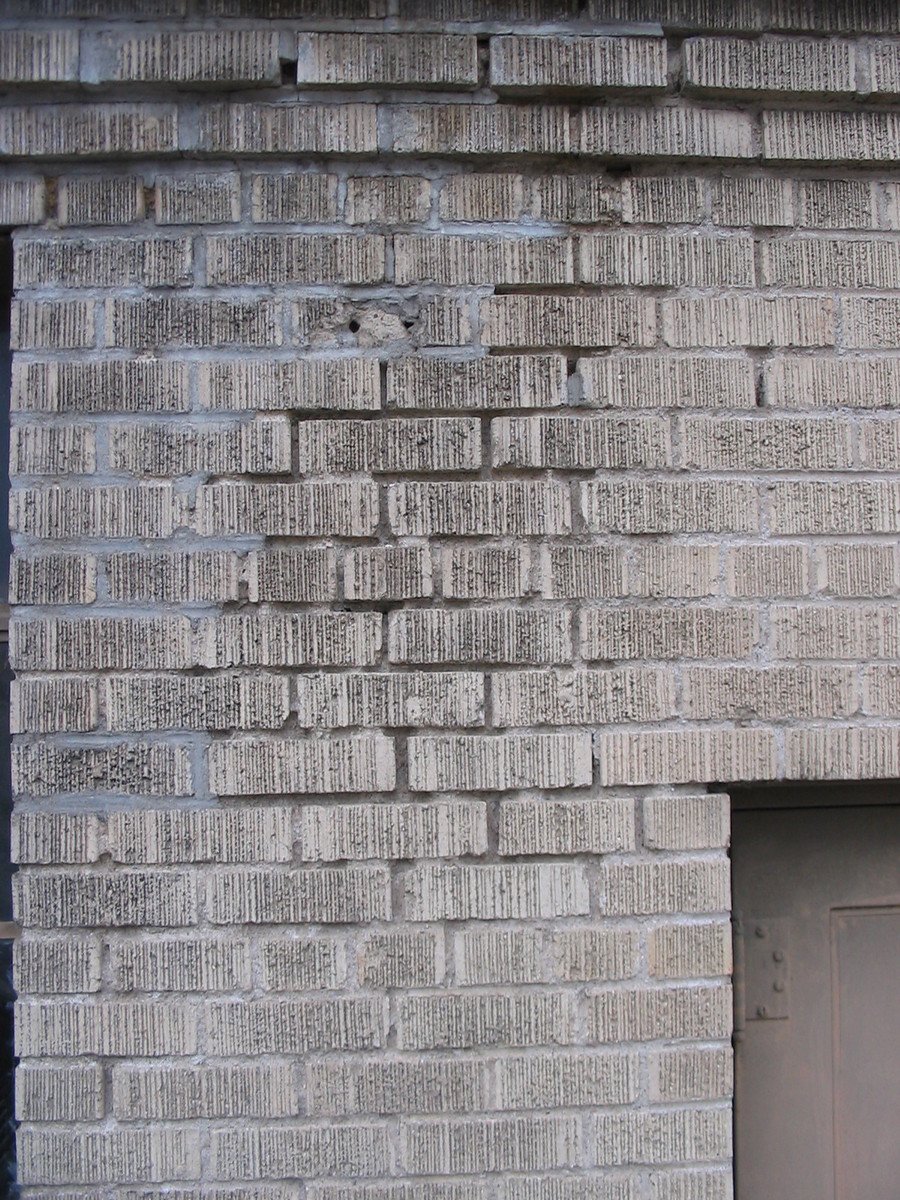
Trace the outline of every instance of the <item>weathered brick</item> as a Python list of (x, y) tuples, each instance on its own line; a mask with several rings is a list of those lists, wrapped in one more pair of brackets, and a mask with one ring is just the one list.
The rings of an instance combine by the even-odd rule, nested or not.
[(497, 418), (491, 422), (492, 458), (494, 467), (545, 468), (571, 470), (644, 468), (664, 467), (670, 464), (669, 430), (664, 421), (651, 417), (608, 417), (530, 416)]
[(21, 995), (95, 993), (101, 989), (101, 944), (98, 939), (74, 937), (69, 934), (59, 937), (32, 937), (27, 934), (15, 942), (13, 949), (13, 981), (17, 992)]
[(580, 1170), (557, 1175), (519, 1176), (506, 1175), (498, 1184), (499, 1188), (498, 1195), (503, 1200), (637, 1200), (637, 1183), (632, 1175), (611, 1174), (594, 1175)]
[(124, 1175), (135, 1181), (161, 1181), (200, 1177), (200, 1145), (198, 1135), (193, 1131), (164, 1129), (82, 1131), (25, 1129), (18, 1140), (18, 1158), (19, 1176), (25, 1184), (110, 1184), (122, 1179)]
[(289, 473), (291, 469), (291, 429), (285, 417), (258, 417), (251, 422), (243, 424), (205, 424), (186, 427), (168, 424), (114, 424), (109, 427), (109, 464), (112, 470), (142, 476), (175, 477), (199, 473), (216, 475), (247, 474), (260, 475)]
[(9, 345), (13, 350), (42, 350), (87, 349), (94, 347), (96, 337), (95, 306), (92, 300), (21, 300), (12, 300)]
[(667, 80), (665, 41), (661, 38), (584, 36), (576, 37), (506, 35), (490, 38), (490, 84), (500, 92), (539, 91), (543, 94), (564, 90), (573, 91), (663, 90)]
[(88, 555), (56, 553), (44, 554), (28, 554), (18, 550), (10, 565), (9, 602), (15, 605), (57, 605), (86, 605), (96, 599), (97, 559)]
[(57, 219), (61, 226), (85, 226), (130, 224), (144, 219), (146, 206), (143, 183), (139, 176), (122, 174), (113, 176), (79, 176), (65, 177), (58, 182)]
[(96, 1121), (102, 1118), (104, 1102), (102, 1069), (99, 1064), (68, 1066), (55, 1064), (23, 1063), (18, 1066), (15, 1076), (15, 1097), (17, 1120), (30, 1122), (65, 1121)]
[(814, 481), (774, 482), (769, 493), (770, 527), (773, 534), (845, 534), (890, 533), (900, 529), (900, 484), (890, 481), (864, 480), (849, 482)]
[(719, 547), (714, 544), (683, 544), (662, 542), (648, 542), (636, 547), (632, 554), (629, 573), (629, 594), (657, 598), (698, 598), (717, 594), (719, 575)]
[(541, 590), (545, 598), (552, 599), (595, 597), (621, 597), (629, 594), (626, 555), (620, 547), (608, 545), (581, 545), (559, 544), (541, 547)]
[(703, 986), (611, 989), (596, 992), (589, 997), (588, 1019), (589, 1037), (597, 1043), (616, 1043), (624, 1041), (727, 1038), (731, 1036), (733, 1016), (731, 990), (726, 986)]
[(790, 779), (877, 779), (894, 778), (900, 770), (900, 727), (792, 728), (786, 732), (786, 755), (784, 777)]
[(730, 1099), (733, 1089), (733, 1057), (730, 1049), (717, 1048), (667, 1050), (658, 1052), (651, 1057), (651, 1101), (660, 1102), (723, 1099)]
[(444, 939), (441, 932), (400, 929), (396, 931), (372, 934), (360, 944), (358, 952), (358, 970), (361, 984), (378, 988), (411, 988), (435, 986), (442, 982), (444, 975)]
[(146, 287), (170, 287), (190, 282), (192, 259), (191, 239), (180, 236), (127, 237), (96, 235), (92, 237), (35, 235), (18, 239), (15, 258), (15, 287), (20, 288), (55, 286), (108, 288), (134, 285)]
[(645, 287), (691, 287), (752, 286), (755, 281), (752, 238), (739, 235), (727, 237), (705, 237), (696, 235), (660, 234), (603, 233), (583, 236), (579, 240), (579, 278), (593, 285)]
[(592, 157), (621, 158), (627, 161), (643, 158), (716, 159), (748, 159), (754, 155), (754, 129), (749, 116), (743, 113), (715, 109), (658, 107), (638, 108), (619, 106), (583, 107), (578, 115), (577, 133), (573, 139), (575, 153)]
[(663, 300), (661, 304), (662, 334), (666, 344), (675, 347), (699, 347), (724, 348), (742, 346), (765, 348), (770, 346), (809, 347), (834, 345), (836, 336), (835, 306), (833, 301), (806, 296), (744, 296), (689, 299), (683, 298)]
[(729, 549), (726, 555), (726, 586), (728, 594), (739, 598), (789, 596), (803, 596), (809, 592), (809, 551), (802, 545), (760, 543), (740, 545)]
[(424, 222), (427, 218), (431, 203), (431, 183), (429, 179), (413, 176), (362, 176), (348, 179), (345, 206), (346, 219), (351, 224), (385, 224), (394, 225)]
[(387, 1007), (385, 998), (350, 997), (344, 998), (237, 1001), (224, 1001), (211, 1004), (207, 1009), (208, 1028), (207, 1032), (211, 1053), (215, 1055), (257, 1055), (269, 1053), (295, 1054), (324, 1049), (368, 1049), (383, 1046), (387, 1028)]
[(483, 854), (487, 849), (486, 811), (483, 804), (471, 802), (437, 801), (432, 803), (396, 804), (392, 803), (304, 806), (300, 820), (300, 856), (304, 861), (321, 861), (376, 859), (456, 858), (460, 856)]
[(184, 496), (175, 492), (170, 483), (141, 483), (134, 485), (83, 486), (51, 485), (40, 488), (19, 488), (12, 492), (10, 498), (10, 527), (16, 532), (37, 538), (60, 539), (142, 538), (146, 539), (167, 538), (188, 521)]
[(561, 106), (524, 106), (500, 104), (420, 104), (393, 108), (391, 113), (392, 125), (392, 149), (399, 154), (454, 155), (473, 156), (523, 153), (566, 154), (572, 147), (567, 110)]
[(646, 915), (656, 913), (700, 913), (726, 911), (730, 904), (730, 894), (728, 862), (724, 860), (710, 861), (618, 863), (600, 867), (601, 912), (614, 916)]
[(900, 349), (900, 301), (895, 298), (871, 298), (855, 297), (842, 299), (841, 305), (843, 316), (843, 339), (845, 347), (852, 349)]
[(298, 43), (297, 81), (299, 85), (348, 87), (473, 88), (478, 84), (477, 46), (475, 37), (458, 34), (418, 33), (329, 33), (300, 33)]
[(206, 240), (206, 278), (209, 285), (256, 285), (341, 283), (374, 284), (383, 281), (385, 269), (384, 239), (376, 235), (256, 233), (211, 235)]
[[(180, 992), (206, 992), (247, 990), (251, 981), (251, 964), (248, 944), (240, 941), (213, 939), (156, 938), (151, 939), (116, 941), (110, 945), (110, 963), (114, 986), (121, 991)], [(135, 1113), (131, 1116), (161, 1116), (163, 1113)], [(189, 1103), (184, 1116), (191, 1115)]]
[(346, 958), (340, 941), (317, 934), (312, 937), (291, 937), (275, 940), (267, 940), (259, 944), (263, 986), (272, 991), (304, 991), (337, 988), (344, 983), (347, 971)]
[(410, 788), (414, 791), (503, 791), (520, 788), (554, 788), (589, 785), (592, 780), (590, 738), (585, 733), (562, 734), (500, 735), (488, 737), (442, 735), (411, 737), (408, 742)]
[(900, 671), (892, 665), (865, 667), (863, 674), (863, 708), (869, 715), (891, 716), (897, 711), (898, 699), (900, 695)]
[(737, 728), (720, 730), (688, 729), (651, 732), (598, 734), (596, 740), (599, 783), (603, 786), (622, 784), (687, 783), (729, 779), (772, 779), (776, 776), (774, 736), (770, 730)]
[(17, 916), (24, 924), (38, 928), (54, 928), (194, 925), (197, 921), (197, 904), (194, 877), (186, 873), (121, 870), (111, 874), (62, 871), (28, 872), (16, 877), (15, 893)]
[(503, 930), (478, 928), (457, 933), (454, 944), (455, 980), (459, 986), (474, 986), (488, 984), (523, 984), (545, 982), (548, 976), (547, 968), (542, 956), (543, 936), (542, 931), (531, 928)]
[(851, 469), (853, 460), (853, 427), (850, 422), (830, 419), (772, 418), (713, 418), (703, 416), (682, 419), (681, 460), (684, 467), (696, 471), (758, 471), (787, 470), (816, 472)]
[(55, 618), (16, 619), (10, 627), (11, 661), (18, 670), (52, 670), (73, 671), (110, 668), (129, 669), (178, 669), (195, 664), (189, 641), (190, 626), (186, 618), (124, 618), (107, 617), (79, 619)]
[(338, 728), (350, 726), (379, 727), (454, 727), (476, 725), (483, 722), (484, 686), (483, 676), (472, 672), (429, 672), (357, 673), (348, 671), (341, 674), (302, 674), (296, 680), (298, 723), (302, 728)]
[(832, 229), (881, 228), (881, 223), (878, 216), (878, 200), (876, 188), (868, 180), (826, 179), (824, 180), (799, 180), (798, 225)]
[(210, 602), (223, 603), (240, 599), (240, 561), (235, 554), (224, 550), (196, 551), (163, 551), (155, 553), (117, 552), (106, 556), (105, 571), (110, 600), (129, 603), (151, 602), (176, 604)]
[(762, 151), (764, 160), (792, 162), (825, 161), (835, 164), (849, 162), (896, 162), (900, 117), (897, 113), (880, 111), (780, 110), (762, 112)]
[(193, 794), (192, 774), (187, 749), (181, 745), (117, 742), (98, 746), (59, 746), (48, 743), (16, 744), (13, 753), (13, 788), (22, 795), (48, 796), (57, 794), (101, 792), (124, 795), (159, 795), (186, 796)]
[(365, 153), (377, 150), (376, 106), (359, 104), (318, 105), (305, 103), (295, 104), (232, 103), (212, 105), (202, 110), (196, 149), (202, 152), (261, 155), (270, 154)]
[(706, 209), (704, 181), (700, 179), (672, 176), (639, 176), (623, 180), (623, 221), (632, 224), (697, 224), (703, 221)]
[(501, 855), (565, 855), (586, 853), (595, 854), (634, 849), (635, 845), (633, 802), (629, 799), (604, 799), (600, 800), (518, 801), (501, 801), (498, 850)]
[(67, 863), (92, 863), (98, 861), (100, 852), (100, 830), (99, 819), (95, 814), (63, 811), (55, 812), (18, 810), (11, 817), (11, 860), (18, 863), (62, 864)]
[(469, 306), (464, 299), (455, 296), (440, 295), (425, 299), (420, 303), (418, 320), (413, 327), (413, 342), (420, 346), (448, 346), (453, 347), (466, 345), (472, 339), (472, 324)]
[(154, 213), (157, 224), (163, 225), (235, 223), (241, 218), (240, 178), (236, 173), (220, 174), (193, 174), (189, 176), (156, 176)]
[(648, 848), (678, 850), (713, 848), (725, 847), (728, 843), (730, 814), (728, 796), (714, 794), (693, 796), (675, 795), (647, 796), (643, 802), (643, 841)]
[(10, 430), (9, 468), (12, 475), (72, 475), (91, 474), (96, 470), (96, 432), (87, 426), (15, 423)]
[(10, 686), (10, 733), (85, 732), (96, 728), (99, 722), (98, 700), (96, 685), (90, 677), (71, 676), (62, 678), (27, 678), (13, 681)]
[(339, 1177), (354, 1176), (359, 1172), (369, 1175), (381, 1175), (390, 1169), (391, 1155), (386, 1128), (374, 1125), (331, 1125), (327, 1126), (275, 1126), (271, 1128), (218, 1130), (211, 1135), (212, 1170), (219, 1176), (255, 1179), (274, 1176), (299, 1178), (313, 1176)]
[(638, 607), (585, 609), (581, 615), (581, 647), (584, 658), (596, 660), (723, 658), (729, 660), (741, 660), (750, 656), (759, 636), (758, 615), (751, 607)]
[(85, 1055), (109, 1057), (151, 1057), (192, 1054), (197, 1050), (197, 1007), (188, 1003), (97, 999), (88, 1004), (75, 1005), (50, 1001), (19, 1000), (16, 1009), (16, 1053), (24, 1057), (75, 1057)]
[(761, 281), (764, 285), (782, 288), (862, 289), (895, 290), (900, 286), (900, 247), (897, 243), (863, 238), (828, 238), (820, 236), (800, 239), (793, 238), (772, 240), (761, 245)]
[(899, 583), (895, 550), (891, 545), (845, 544), (823, 546), (819, 552), (824, 590), (837, 597), (844, 598), (869, 598), (894, 595)]
[(405, 904), (408, 918), (413, 921), (522, 919), (585, 914), (588, 910), (588, 883), (582, 867), (572, 864), (503, 864), (484, 866), (423, 865), (414, 867), (405, 878)]
[(751, 532), (759, 529), (758, 498), (755, 485), (743, 481), (699, 480), (658, 480), (646, 481), (630, 480), (621, 482), (604, 481), (581, 484), (581, 505), (587, 527), (592, 532), (636, 533)]
[(476, 470), (481, 464), (480, 425), (476, 418), (403, 418), (376, 422), (344, 419), (338, 420), (304, 421), (298, 429), (299, 471), (305, 474), (324, 474), (356, 472), (403, 474), (410, 473)]
[(557, 931), (553, 937), (553, 950), (559, 978), (569, 982), (631, 978), (636, 974), (638, 967), (638, 939), (635, 930), (604, 925), (603, 927), (583, 927)]
[(746, 357), (704, 357), (684, 355), (637, 355), (579, 358), (578, 368), (584, 387), (584, 402), (594, 407), (706, 408), (711, 407), (750, 408), (756, 404), (752, 361)]
[(771, 613), (772, 626), (771, 646), (774, 657), (782, 659), (849, 660), (891, 659), (900, 655), (900, 608), (892, 605), (828, 605), (816, 604), (799, 606), (773, 606)]
[(106, 33), (85, 38), (81, 78), (85, 83), (155, 83), (185, 87), (216, 84), (230, 86), (276, 84), (280, 82), (277, 32), (264, 29), (231, 29), (221, 27), (215, 30), (116, 32)]
[(208, 884), (208, 911), (210, 922), (220, 925), (239, 924), (355, 923), (388, 919), (391, 914), (389, 873), (382, 867), (323, 868), (297, 869), (231, 869), (212, 876)]
[(286, 808), (246, 807), (240, 808), (185, 810), (123, 810), (110, 813), (107, 819), (107, 850), (114, 862), (131, 863), (230, 862), (289, 861), (292, 857), (291, 810)]
[(692, 719), (726, 720), (846, 717), (851, 716), (856, 707), (853, 671), (846, 669), (788, 667), (776, 668), (732, 667), (726, 668), (689, 667), (684, 674), (684, 711)]
[(729, 1166), (724, 1169), (714, 1170), (677, 1170), (651, 1173), (650, 1178), (652, 1200), (733, 1200), (733, 1169)]
[(633, 1103), (637, 1096), (638, 1078), (638, 1060), (633, 1056), (592, 1051), (583, 1053), (510, 1055), (498, 1060), (498, 1088), (501, 1107), (514, 1109), (588, 1107)]
[(268, 741), (252, 739), (214, 744), (209, 751), (210, 786), (212, 791), (223, 796), (372, 791), (391, 791), (395, 781), (393, 744), (389, 739), (373, 736), (328, 740)]
[(485, 482), (403, 482), (389, 485), (388, 510), (392, 531), (398, 535), (439, 536), (530, 536), (565, 533), (570, 531), (571, 513), (568, 490), (562, 484), (540, 481), (493, 481)]
[(78, 81), (79, 38), (77, 29), (5, 29), (0, 37), (0, 81), (4, 84), (61, 83)]
[(439, 213), (442, 220), (458, 222), (480, 222), (515, 221), (521, 218), (526, 207), (526, 182), (522, 175), (505, 173), (455, 174), (444, 179), (441, 184), (439, 199)]
[(514, 347), (574, 346), (593, 347), (637, 346), (652, 345), (656, 336), (656, 309), (652, 302), (638, 297), (596, 296), (503, 295), (490, 297), (481, 302), (482, 340), (487, 346)]
[(713, 190), (713, 220), (715, 224), (724, 226), (789, 227), (796, 223), (796, 213), (794, 201), (794, 180), (766, 176), (727, 176), (715, 182)]
[(900, 451), (900, 422), (890, 417), (879, 421), (867, 420), (859, 425), (859, 456), (860, 464), (863, 468), (879, 471), (891, 471), (897, 462)]
[(332, 547), (292, 547), (254, 553), (248, 556), (246, 570), (248, 581), (248, 594), (251, 602), (279, 601), (299, 603), (333, 600), (338, 595), (337, 582), (336, 555)]
[(730, 1111), (725, 1107), (711, 1110), (686, 1110), (671, 1112), (633, 1112), (618, 1114), (598, 1114), (592, 1118), (598, 1165), (636, 1164), (726, 1160), (731, 1155), (732, 1133), (732, 1119)]
[(88, 104), (80, 103), (18, 107), (5, 107), (0, 115), (0, 157), (21, 158), (77, 158), (140, 154), (153, 155), (171, 153), (177, 150), (177, 111), (175, 105), (151, 104)]
[(337, 219), (337, 177), (329, 174), (292, 172), (281, 174), (255, 174), (251, 176), (251, 220), (258, 224), (294, 224), (331, 222)]
[(401, 1131), (404, 1160), (408, 1170), (416, 1174), (457, 1173), (479, 1173), (514, 1169), (539, 1170), (556, 1167), (569, 1167), (577, 1165), (580, 1127), (576, 1117), (568, 1115), (495, 1117), (472, 1120), (406, 1122)]
[(218, 358), (199, 366), (200, 399), (204, 407), (212, 409), (314, 411), (320, 409), (351, 410), (374, 410), (380, 408), (380, 390), (377, 361), (359, 358), (280, 360)]
[(673, 716), (675, 709), (674, 680), (669, 673), (658, 670), (641, 670), (628, 668), (619, 670), (558, 672), (554, 671), (509, 671), (491, 676), (493, 719), (497, 726), (570, 725), (602, 725), (627, 721), (654, 721)]
[(445, 598), (468, 599), (502, 599), (525, 595), (529, 592), (530, 551), (528, 546), (471, 546), (463, 544), (443, 548), (441, 555), (442, 579), (442, 593)]
[(444, 993), (400, 996), (398, 1003), (398, 1046), (402, 1049), (481, 1048), (492, 1045), (521, 1046), (570, 1044), (572, 1040), (573, 1011), (570, 994), (545, 988), (539, 990), (484, 993)]
[(529, 408), (552, 407), (563, 403), (566, 398), (565, 360), (561, 356), (539, 355), (519, 356), (504, 355), (458, 361), (435, 357), (402, 359), (388, 364), (387, 379), (388, 404), (394, 408), (486, 409)]
[(374, 613), (326, 613), (292, 614), (276, 612), (269, 614), (227, 616), (203, 620), (199, 627), (202, 665), (210, 667), (245, 665), (268, 666), (358, 666), (373, 665), (381, 645), (381, 616)]
[(11, 405), (13, 410), (57, 413), (138, 412), (184, 412), (189, 408), (187, 363), (158, 359), (112, 360), (99, 362), (75, 361), (14, 362)]
[(227, 482), (204, 485), (197, 490), (197, 523), (202, 533), (209, 535), (257, 534), (300, 537), (342, 536), (347, 537), (371, 536), (376, 530), (379, 502), (377, 485), (364, 481), (341, 482), (328, 480), (285, 483), (261, 483)]
[(730, 975), (732, 971), (732, 940), (730, 924), (726, 921), (666, 924), (655, 927), (650, 933), (648, 950), (651, 975), (655, 978), (705, 978)]
[(251, 302), (202, 297), (153, 296), (139, 299), (112, 299), (105, 302), (106, 345), (137, 349), (208, 347), (239, 345), (264, 347), (282, 345), (283, 337), (280, 302), (264, 299)]
[(43, 178), (23, 178), (5, 177), (0, 182), (0, 221), (5, 226), (15, 226), (43, 223), (47, 205), (47, 191)]
[(853, 43), (846, 41), (793, 38), (768, 38), (757, 40), (709, 37), (688, 39), (683, 46), (683, 77), (686, 88), (699, 92), (731, 92), (749, 94), (780, 93), (853, 94), (857, 89), (855, 50)]
[(404, 1060), (382, 1061), (374, 1059), (342, 1063), (314, 1062), (309, 1069), (310, 1109), (315, 1115), (344, 1115), (358, 1113), (381, 1115), (415, 1113), (422, 1114), (467, 1112), (488, 1106), (487, 1068), (481, 1063), (447, 1058), (429, 1058), (415, 1061)]
[(395, 276), (398, 285), (429, 283), (452, 285), (504, 285), (527, 284), (559, 285), (575, 282), (572, 242), (567, 238), (552, 236), (474, 236), (447, 234), (397, 234), (394, 239), (396, 259)]
[(132, 1067), (124, 1066), (114, 1068), (112, 1080), (113, 1114), (120, 1120), (165, 1120), (285, 1117), (295, 1115), (299, 1108), (299, 1098), (295, 1090), (290, 1066), (281, 1064), (265, 1065), (232, 1064), (225, 1066), (211, 1065), (201, 1066)]

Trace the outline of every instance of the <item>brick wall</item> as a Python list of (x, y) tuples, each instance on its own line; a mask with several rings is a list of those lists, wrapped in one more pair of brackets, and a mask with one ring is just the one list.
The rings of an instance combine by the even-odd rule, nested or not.
[(894, 3), (729, 0), (329, 0), (6, 0), (0, 32), (0, 223), (16, 228), (12, 460), (15, 851), (21, 1180), (28, 1200), (723, 1200), (731, 1196), (728, 782), (900, 776), (900, 610), (898, 594), (900, 339), (900, 11)]

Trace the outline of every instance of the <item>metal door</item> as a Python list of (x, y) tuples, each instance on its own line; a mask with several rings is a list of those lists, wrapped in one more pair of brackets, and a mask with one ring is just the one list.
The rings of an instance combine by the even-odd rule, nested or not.
[(735, 1110), (737, 1200), (898, 1200), (900, 1196), (900, 784), (891, 786), (764, 792), (736, 801), (732, 838), (736, 965)]

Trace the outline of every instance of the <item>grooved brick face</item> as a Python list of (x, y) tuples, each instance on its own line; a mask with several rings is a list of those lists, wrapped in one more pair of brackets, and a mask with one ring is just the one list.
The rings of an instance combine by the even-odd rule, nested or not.
[(731, 1185), (732, 1024), (728, 782), (900, 777), (900, 156), (900, 23), (895, 4), (790, 0), (491, 0), (264, 0), (119, 0), (36, 0), (7, 0), (0, 43), (0, 227), (13, 230), (10, 567), (16, 944), (18, 1177), (29, 1200), (727, 1200)]

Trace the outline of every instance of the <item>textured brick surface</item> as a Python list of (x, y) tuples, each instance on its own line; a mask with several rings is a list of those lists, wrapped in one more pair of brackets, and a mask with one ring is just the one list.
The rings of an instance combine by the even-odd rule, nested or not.
[(729, 802), (721, 781), (895, 778), (900, 774), (900, 421), (899, 21), (893, 4), (794, 0), (433, 0), (8, 0), (0, 40), (0, 227), (12, 230), (11, 626), (15, 881), (19, 1168), (24, 1200), (696, 1200), (730, 1200), (732, 1060)]

